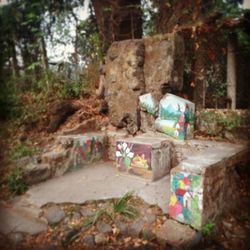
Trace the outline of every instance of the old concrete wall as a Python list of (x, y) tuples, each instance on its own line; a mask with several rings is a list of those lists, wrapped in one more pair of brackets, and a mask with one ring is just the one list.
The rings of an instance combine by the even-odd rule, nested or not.
[[(158, 36), (137, 40), (129, 40), (118, 42), (114, 42), (110, 47), (107, 53), (105, 71), (105, 99), (108, 104), (110, 122), (117, 127), (125, 127), (132, 134), (136, 133), (142, 122), (144, 131), (150, 124), (152, 119), (141, 113), (138, 105), (139, 101), (139, 96), (145, 93), (152, 93), (157, 102), (168, 92), (172, 90), (178, 91), (182, 90), (183, 82), (184, 43), (182, 37), (176, 34), (169, 34), (162, 36)], [(141, 122), (141, 114), (144, 120)]]
[(143, 69), (144, 61), (144, 44), (143, 40), (128, 40), (120, 42), (116, 42), (112, 44), (108, 51), (106, 59), (106, 75), (105, 98), (108, 104), (110, 122), (117, 127), (126, 127), (131, 134), (135, 134), (139, 127), (139, 116), (138, 101), (139, 97), (145, 90)]
[(184, 43), (182, 37), (175, 33), (162, 36), (157, 36), (144, 39), (145, 47), (145, 55), (144, 72), (146, 91), (148, 93), (152, 93), (155, 99), (158, 101), (169, 91), (181, 91), (183, 87), (184, 56)]

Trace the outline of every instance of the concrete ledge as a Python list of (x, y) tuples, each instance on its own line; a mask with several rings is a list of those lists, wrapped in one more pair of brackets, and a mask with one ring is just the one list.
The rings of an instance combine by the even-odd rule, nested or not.
[(248, 146), (223, 143), (217, 143), (213, 142), (199, 153), (187, 156), (179, 165), (171, 170), (171, 194), (169, 208), (169, 212), (170, 216), (178, 221), (189, 224), (198, 230), (207, 223), (212, 221), (215, 222), (223, 210), (227, 201), (222, 197), (225, 197), (227, 183), (229, 179), (228, 175), (230, 171), (236, 164), (249, 159), (249, 151)]

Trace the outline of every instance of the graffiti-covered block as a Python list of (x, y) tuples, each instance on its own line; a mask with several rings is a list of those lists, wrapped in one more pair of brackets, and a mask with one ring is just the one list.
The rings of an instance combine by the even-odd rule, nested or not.
[(170, 173), (170, 143), (166, 139), (151, 137), (135, 137), (133, 138), (129, 138), (122, 140), (118, 140), (116, 144), (116, 163), (119, 171), (126, 172), (135, 175), (150, 179), (154, 181)]
[(159, 116), (155, 122), (156, 129), (164, 133), (181, 140), (187, 139), (193, 137), (195, 107), (194, 103), (180, 97), (170, 94), (166, 94), (161, 100), (159, 106)]
[(177, 170), (177, 172), (175, 168), (171, 170), (171, 193), (169, 207), (169, 215), (173, 218), (183, 223), (189, 224), (195, 228), (200, 229), (202, 224), (203, 199), (203, 176), (199, 175)]
[(139, 103), (142, 110), (144, 110), (153, 115), (155, 115), (158, 109), (157, 104), (151, 93), (149, 93), (147, 94), (141, 95), (139, 98)]
[(65, 136), (61, 136), (60, 139), (61, 143), (65, 145), (65, 147), (70, 148), (71, 148), (69, 163), (72, 167), (76, 167), (84, 165), (93, 162), (98, 161), (102, 159), (106, 153), (105, 149), (106, 137), (104, 134), (98, 133), (88, 133), (84, 134), (72, 135)]

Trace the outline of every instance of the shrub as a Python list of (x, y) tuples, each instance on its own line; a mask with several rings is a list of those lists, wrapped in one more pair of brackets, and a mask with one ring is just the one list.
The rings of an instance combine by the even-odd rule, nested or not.
[(16, 194), (16, 195), (20, 195), (27, 191), (28, 189), (28, 187), (24, 180), (23, 175), (23, 171), (19, 169), (15, 169), (7, 178), (7, 185), (10, 192)]

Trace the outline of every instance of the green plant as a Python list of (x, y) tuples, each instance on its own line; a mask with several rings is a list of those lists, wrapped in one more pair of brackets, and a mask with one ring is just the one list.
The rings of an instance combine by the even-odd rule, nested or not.
[(203, 235), (207, 236), (212, 234), (214, 232), (215, 228), (215, 224), (216, 223), (210, 222), (206, 224), (205, 224), (202, 229), (202, 231)]
[(36, 148), (32, 148), (30, 144), (26, 143), (18, 142), (20, 143), (17, 143), (13, 149), (12, 149), (10, 153), (11, 159), (16, 160), (20, 159), (21, 158), (26, 156), (30, 156), (34, 155), (37, 151), (37, 149)]
[(15, 169), (7, 178), (7, 185), (10, 192), (16, 194), (16, 195), (20, 195), (28, 190), (28, 187), (24, 180), (23, 175), (23, 171), (19, 169)]
[(103, 209), (97, 209), (96, 211), (85, 219), (83, 223), (83, 226), (91, 226), (95, 225), (98, 220), (105, 214), (107, 214), (107, 212)]
[(139, 213), (137, 209), (133, 206), (129, 204), (129, 203), (133, 197), (133, 192), (127, 192), (125, 195), (118, 200), (117, 201), (113, 201), (112, 205), (113, 215), (119, 213), (117, 214), (122, 214), (126, 216), (132, 217), (136, 217), (138, 214)]

